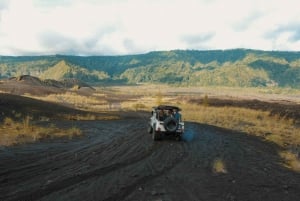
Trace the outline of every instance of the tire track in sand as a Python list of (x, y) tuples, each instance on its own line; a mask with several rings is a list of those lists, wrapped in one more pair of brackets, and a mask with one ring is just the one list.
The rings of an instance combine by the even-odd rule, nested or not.
[[(147, 125), (139, 124), (140, 126), (132, 131), (126, 132), (126, 136), (122, 136), (122, 139), (118, 138), (115, 141), (121, 141), (123, 144), (125, 141), (125, 147), (129, 147), (139, 143), (145, 141), (152, 143), (152, 145), (144, 152), (139, 153), (139, 154), (132, 157), (126, 156), (123, 161), (118, 158), (115, 159), (116, 162), (110, 165), (104, 167), (100, 167), (84, 173), (73, 176), (69, 176), (65, 178), (54, 181), (45, 185), (40, 188), (28, 191), (29, 190), (20, 191), (16, 193), (13, 197), (7, 197), (4, 199), (13, 201), (24, 200), (37, 200), (42, 198), (55, 192), (62, 191), (76, 184), (89, 179), (97, 177), (101, 177), (112, 172), (115, 172), (128, 166), (135, 166), (138, 162), (145, 163), (142, 161), (147, 161), (146, 163), (154, 173), (156, 175), (146, 176), (139, 179), (133, 184), (129, 186), (122, 190), (120, 194), (124, 196), (141, 183), (142, 183), (151, 178), (157, 177), (170, 169), (183, 158), (175, 158), (175, 160), (167, 166), (157, 171), (152, 167), (153, 165), (149, 159), (158, 150), (167, 144), (163, 142), (153, 143), (149, 135), (148, 136), (144, 127)], [(117, 148), (116, 148), (115, 153), (123, 151)], [(115, 144), (113, 140), (111, 144)], [(135, 150), (133, 146), (133, 150), (132, 152)], [(113, 197), (117, 195), (111, 196)]]

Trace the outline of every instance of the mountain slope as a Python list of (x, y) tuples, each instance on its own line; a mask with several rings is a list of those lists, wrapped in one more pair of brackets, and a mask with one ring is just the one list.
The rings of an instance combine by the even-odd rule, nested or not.
[(109, 77), (106, 72), (98, 71), (89, 71), (88, 69), (73, 65), (68, 63), (64, 60), (62, 60), (52, 67), (49, 68), (39, 76), (43, 79), (48, 79), (61, 80), (67, 78), (75, 78), (84, 81), (92, 82), (95, 81), (106, 79)]
[(119, 56), (89, 56), (85, 57), (60, 55), (35, 57), (0, 57), (0, 77), (6, 77), (17, 76), (25, 73), (46, 79), (55, 79), (74, 78), (82, 80), (89, 83), (120, 81), (124, 81), (130, 83), (138, 83), (142, 82), (153, 83), (165, 83), (181, 85), (208, 86), (212, 85), (233, 86), (250, 86), (254, 87), (259, 86), (270, 86), (291, 87), (300, 88), (300, 52), (262, 51), (258, 50), (236, 49), (231, 50), (213, 50), (207, 51), (185, 50), (164, 51), (152, 52), (146, 54)]
[[(130, 82), (134, 83), (139, 82), (150, 82), (173, 83), (178, 83), (188, 85), (192, 85), (209, 86), (213, 85), (220, 86), (236, 86), (243, 87), (247, 86), (251, 87), (262, 86), (300, 87), (300, 58), (300, 54), (292, 60), (292, 55), (284, 55), (287, 57), (278, 57), (275, 53), (275, 55), (247, 53), (248, 54), (239, 54), (235, 57), (228, 57), (226, 62), (224, 57), (219, 58), (214, 54), (215, 60), (207, 58), (206, 60), (195, 60), (196, 57), (192, 58), (187, 56), (187, 60), (181, 59), (181, 62), (177, 57), (181, 56), (180, 51), (179, 55), (173, 55), (173, 59), (164, 60), (159, 63), (148, 64), (148, 65), (128, 69), (123, 73), (121, 74), (121, 78), (126, 79)], [(240, 50), (243, 52), (248, 52)]]

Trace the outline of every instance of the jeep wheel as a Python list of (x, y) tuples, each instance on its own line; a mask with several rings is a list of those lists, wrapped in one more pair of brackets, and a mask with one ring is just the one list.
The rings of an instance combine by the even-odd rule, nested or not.
[(165, 129), (169, 132), (175, 132), (177, 130), (178, 124), (178, 123), (176, 119), (172, 117), (167, 117), (169, 118), (165, 119), (164, 124)]

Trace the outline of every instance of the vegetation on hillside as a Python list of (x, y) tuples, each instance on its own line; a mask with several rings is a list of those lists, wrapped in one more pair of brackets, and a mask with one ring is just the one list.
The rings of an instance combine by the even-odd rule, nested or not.
[(100, 80), (106, 79), (110, 77), (105, 72), (93, 70), (94, 71), (88, 71), (90, 70), (75, 65), (69, 64), (63, 60), (59, 62), (54, 66), (49, 68), (45, 71), (42, 73), (40, 77), (44, 79), (48, 79), (61, 80), (67, 78), (75, 78), (83, 81), (96, 82)]
[(16, 57), (4, 56), (0, 56), (0, 78), (2, 77), (3, 78), (16, 77), (21, 75), (25, 75), (40, 76), (42, 72), (46, 70), (50, 67), (54, 65), (58, 62), (59, 62), (59, 59), (54, 56), (26, 56)]
[(185, 50), (164, 51), (152, 52), (145, 54), (121, 56), (90, 56), (86, 57), (78, 56), (66, 56), (62, 55), (35, 57), (0, 57), (0, 77), (4, 77), (17, 76), (23, 74), (28, 74), (46, 79), (76, 78), (90, 83), (120, 81), (124, 81), (128, 83), (163, 83), (180, 85), (185, 86), (232, 86), (245, 87), (274, 86), (300, 88), (300, 52), (261, 51), (257, 50), (236, 49), (232, 50), (215, 50), (207, 51)]

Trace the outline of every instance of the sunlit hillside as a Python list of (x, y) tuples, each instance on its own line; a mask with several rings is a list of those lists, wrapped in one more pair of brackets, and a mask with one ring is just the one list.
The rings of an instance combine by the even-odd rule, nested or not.
[(0, 57), (0, 77), (5, 78), (26, 74), (32, 75), (46, 79), (54, 79), (75, 78), (90, 83), (128, 83), (132, 84), (141, 83), (145, 83), (168, 84), (186, 86), (219, 86), (242, 87), (260, 87), (271, 86), (300, 88), (300, 52), (262, 51), (257, 50), (235, 49), (233, 50), (213, 50), (209, 51), (181, 50), (153, 52), (137, 55), (115, 56), (66, 56), (62, 55), (35, 57)]

